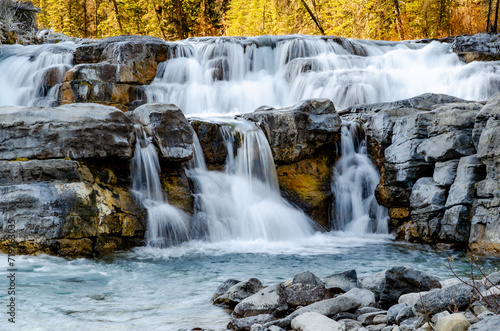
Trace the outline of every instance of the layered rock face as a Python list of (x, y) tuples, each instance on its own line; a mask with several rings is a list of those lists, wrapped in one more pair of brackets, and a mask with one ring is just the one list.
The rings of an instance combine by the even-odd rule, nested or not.
[[(108, 253), (142, 244), (146, 225), (146, 213), (134, 200), (130, 191), (131, 183), (130, 165), (135, 143), (135, 126), (143, 126), (152, 138), (166, 133), (170, 148), (158, 147), (162, 151), (161, 158), (168, 162), (164, 176), (165, 183), (171, 175), (177, 178), (170, 191), (173, 199), (187, 201), (182, 188), (189, 189), (182, 176), (177, 173), (181, 163), (191, 157), (192, 134), (189, 125), (178, 108), (167, 105), (147, 105), (128, 116), (116, 108), (95, 104), (73, 104), (54, 108), (0, 107), (0, 222), (0, 250), (23, 254), (40, 252), (65, 256), (90, 256)], [(9, 229), (15, 230), (15, 239), (11, 240)]]
[[(380, 158), (382, 178), (376, 193), (379, 202), (388, 207), (392, 225), (399, 239), (431, 243), (446, 243), (472, 246), (477, 249), (498, 250), (498, 186), (498, 159), (500, 155), (497, 147), (498, 137), (497, 113), (500, 109), (500, 95), (493, 96), (487, 103), (471, 102), (444, 95), (425, 94), (411, 99), (388, 103), (358, 106), (348, 109), (343, 116), (360, 118), (366, 123), (372, 146), (379, 146), (372, 149), (374, 156)], [(382, 149), (383, 155), (377, 154)]]

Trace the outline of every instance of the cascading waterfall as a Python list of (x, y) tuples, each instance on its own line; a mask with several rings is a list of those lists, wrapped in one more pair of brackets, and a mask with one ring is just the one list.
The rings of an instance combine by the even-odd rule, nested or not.
[(136, 125), (136, 133), (137, 139), (135, 152), (132, 162), (132, 167), (131, 171), (133, 180), (133, 187), (132, 191), (135, 197), (147, 210), (148, 222), (146, 237), (149, 246), (162, 247), (177, 244), (188, 239), (189, 231), (189, 221), (187, 215), (183, 212), (169, 204), (162, 188), (159, 175), (160, 171), (160, 165), (156, 149), (150, 138), (147, 137), (142, 127)]
[(425, 93), (442, 93), (473, 100), (484, 100), (500, 90), (499, 62), (474, 62), (467, 64), (461, 62), (456, 54), (452, 52), (450, 44), (435, 42), (428, 43), (367, 41), (306, 36), (287, 36), (275, 37), (263, 36), (252, 38), (195, 38), (180, 42), (178, 56), (163, 63), (158, 67), (156, 78), (151, 85), (145, 87), (148, 102), (164, 102), (177, 104), (187, 115), (207, 113), (239, 113), (250, 112), (263, 105), (277, 108), (291, 105), (308, 98), (324, 97), (333, 100), (337, 108), (341, 109), (357, 104), (401, 100)]
[(377, 204), (374, 194), (375, 190), (380, 180), (380, 175), (368, 156), (363, 124), (354, 121), (342, 127), (341, 144), (341, 156), (334, 168), (334, 175), (332, 189), (335, 199), (332, 210), (332, 229), (359, 234), (374, 233), (388, 233), (387, 216), (387, 209)]
[[(251, 123), (240, 121), (232, 121), (220, 127), (224, 137), (228, 153), (225, 172), (209, 171), (199, 162), (194, 169), (189, 170), (189, 174), (195, 185), (195, 227), (198, 231), (196, 237), (216, 241), (236, 239), (245, 240), (253, 240), (280, 241), (306, 237), (314, 232), (312, 221), (301, 211), (291, 206), (280, 196), (274, 163), (269, 145), (262, 131)], [(236, 134), (240, 136), (241, 144), (234, 157), (235, 139)], [(200, 153), (202, 149), (195, 149), (195, 153)]]
[(73, 53), (76, 48), (76, 44), (71, 42), (65, 42), (56, 44), (23, 46), (17, 45), (6, 47), (0, 47), (0, 106), (8, 105), (31, 106), (55, 106), (57, 103), (57, 97), (64, 73), (72, 67), (73, 57)]

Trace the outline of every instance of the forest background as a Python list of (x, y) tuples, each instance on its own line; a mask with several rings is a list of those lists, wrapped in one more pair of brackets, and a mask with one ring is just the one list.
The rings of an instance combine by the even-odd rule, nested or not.
[(50, 28), (55, 32), (61, 32), (70, 36), (85, 38), (98, 38), (126, 34), (152, 35), (168, 40), (174, 40), (200, 36), (243, 36), (287, 34), (322, 34), (361, 39), (374, 39), (395, 40), (433, 38), (462, 34), (472, 34), (480, 32), (496, 32), (500, 0), (325, 0), (123, 0), (34, 0), (34, 5), (42, 10), (38, 17), (40, 28)]

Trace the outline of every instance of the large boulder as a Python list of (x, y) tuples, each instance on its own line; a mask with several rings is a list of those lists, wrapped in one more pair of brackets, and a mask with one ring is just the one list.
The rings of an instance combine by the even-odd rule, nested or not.
[(262, 314), (270, 314), (274, 316), (280, 316), (288, 309), (287, 302), (287, 293), (284, 286), (281, 284), (277, 284), (265, 288), (244, 299), (235, 306), (233, 313), (234, 316), (239, 317), (247, 317)]
[(74, 104), (51, 108), (26, 107), (10, 106), (0, 107), (0, 160), (7, 160), (23, 158), (30, 159), (68, 158), (75, 159), (112, 157), (119, 158), (130, 158), (132, 154), (131, 142), (133, 138), (133, 123), (119, 110), (115, 108), (96, 104)]
[(500, 60), (500, 40), (497, 34), (479, 33), (481, 34), (469, 35), (463, 35), (455, 37), (452, 46), (453, 51), (457, 53), (462, 60), (466, 62), (479, 61), (495, 61)]
[(176, 105), (157, 103), (143, 105), (137, 108), (132, 112), (126, 113), (134, 122), (139, 123), (143, 126), (146, 133), (149, 137), (152, 137), (160, 152), (160, 157), (164, 158), (168, 161), (185, 161), (191, 159), (193, 155), (193, 133), (192, 129), (181, 110)]
[(291, 326), (294, 331), (315, 331), (319, 330), (326, 331), (342, 331), (343, 329), (341, 325), (337, 322), (323, 315), (313, 312), (308, 312), (294, 318), (291, 323)]
[(429, 313), (435, 314), (447, 310), (453, 312), (468, 307), (478, 296), (478, 294), (474, 288), (466, 284), (461, 283), (454, 285), (442, 289), (438, 289), (422, 295), (419, 301), (415, 305), (416, 312), (424, 314)]
[(214, 304), (219, 305), (230, 307), (234, 307), (242, 301), (247, 298), (261, 290), (263, 288), (262, 284), (258, 279), (254, 278), (250, 278), (249, 280), (240, 282), (228, 288), (226, 292), (214, 300)]

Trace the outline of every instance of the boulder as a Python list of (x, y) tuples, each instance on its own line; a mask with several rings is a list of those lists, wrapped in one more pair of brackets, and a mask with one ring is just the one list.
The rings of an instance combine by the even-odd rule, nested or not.
[(233, 317), (227, 326), (227, 329), (238, 331), (247, 331), (251, 330), (253, 325), (256, 324), (264, 324), (273, 320), (274, 316), (267, 314), (262, 314), (260, 315), (243, 318), (235, 318)]
[(326, 331), (343, 331), (342, 326), (337, 322), (323, 315), (313, 312), (307, 312), (294, 318), (291, 322), (291, 326), (294, 331), (315, 331), (319, 330)]
[(356, 270), (352, 270), (346, 271), (341, 273), (333, 274), (324, 278), (325, 285), (326, 289), (327, 289), (336, 293), (342, 293), (358, 287), (358, 282)]
[(468, 330), (471, 331), (484, 331), (499, 330), (500, 328), (500, 315), (492, 315), (479, 322), (472, 325)]
[(404, 321), (415, 316), (415, 314), (413, 311), (412, 307), (408, 306), (404, 307), (398, 312), (398, 313), (395, 318), (395, 323), (399, 325), (400, 324)]
[(420, 301), (415, 304), (415, 311), (422, 314), (429, 313), (434, 314), (445, 310), (454, 311), (468, 307), (478, 296), (473, 287), (460, 283), (462, 284), (453, 285), (443, 289), (439, 289), (432, 291), (422, 296)]
[[(190, 123), (196, 133), (203, 151), (207, 166), (215, 165), (220, 167), (224, 165), (228, 155), (228, 151), (225, 142), (224, 132), (227, 132), (227, 127), (225, 131), (223, 127), (228, 125), (204, 119), (190, 119)], [(238, 148), (239, 144), (239, 135), (235, 137), (235, 147)], [(237, 152), (234, 149), (233, 153)]]
[(147, 135), (152, 137), (160, 152), (160, 157), (164, 158), (168, 161), (186, 161), (192, 158), (193, 154), (193, 132), (183, 113), (177, 106), (169, 104), (151, 103), (136, 108), (133, 112), (126, 113), (134, 122), (139, 123), (143, 126)]
[(452, 46), (453, 51), (458, 54), (461, 59), (466, 62), (477, 61), (496, 61), (500, 59), (498, 55), (500, 42), (497, 34), (480, 33), (473, 35), (463, 35), (455, 37)]
[(436, 324), (436, 331), (467, 331), (471, 324), (464, 315), (459, 313), (455, 313), (444, 317), (439, 320)]
[[(386, 316), (387, 311), (378, 311), (376, 312), (366, 313), (359, 316), (358, 316), (357, 320), (364, 325), (376, 324), (374, 322), (375, 317), (383, 315)], [(379, 324), (381, 323), (376, 323)]]
[(274, 160), (277, 164), (290, 163), (296, 162), (311, 156), (321, 147), (329, 144), (332, 145), (338, 140), (341, 126), (341, 120), (333, 105), (332, 101), (325, 99), (311, 99), (292, 107), (276, 110), (258, 110), (252, 113), (245, 114), (237, 116), (257, 123), (263, 131), (270, 145)]
[(234, 308), (233, 315), (237, 317), (247, 317), (262, 314), (270, 314), (274, 316), (280, 316), (288, 309), (287, 302), (287, 294), (283, 284), (277, 284), (265, 288), (241, 300)]
[(323, 283), (320, 278), (319, 278), (309, 271), (305, 271), (294, 276), (293, 281), (292, 279), (292, 284), (300, 284), (318, 286), (323, 286)]
[(377, 300), (379, 299), (380, 295), (383, 291), (385, 285), (386, 271), (381, 272), (365, 276), (360, 278), (359, 281), (360, 287), (371, 291), (374, 293)]
[(471, 224), (470, 223), (470, 208), (466, 206), (462, 205), (456, 205), (446, 210), (446, 211), (441, 222), (441, 227), (439, 231), (439, 240), (442, 242), (448, 242), (461, 244), (463, 245), (468, 243), (470, 231)]
[(231, 287), (241, 282), (241, 281), (234, 279), (228, 279), (218, 286), (216, 290), (212, 296), (211, 300), (212, 302), (218, 297), (222, 295)]
[(390, 307), (387, 312), (387, 319), (389, 324), (395, 324), (396, 322), (396, 318), (401, 311), (406, 307), (409, 307), (409, 305), (405, 303), (398, 303), (400, 304), (396, 304)]
[(214, 304), (226, 306), (230, 307), (234, 307), (243, 300), (248, 297), (259, 291), (263, 288), (262, 283), (258, 279), (254, 278), (250, 278), (249, 280), (240, 282), (230, 287), (225, 293), (218, 297), (214, 300)]
[(485, 169), (483, 165), (476, 155), (463, 157), (461, 157), (457, 169), (456, 179), (450, 189), (446, 203), (446, 207), (449, 208), (456, 205), (464, 205), (471, 206), (475, 195), (475, 186), (478, 181), (483, 179), (485, 174)]
[(0, 107), (0, 160), (10, 160), (22, 158), (33, 159), (67, 158), (76, 159), (113, 157), (118, 158), (131, 158), (132, 154), (133, 124), (121, 111), (115, 108), (96, 104), (73, 104), (52, 108), (26, 107), (10, 106)]
[(347, 291), (343, 296), (350, 297), (359, 301), (363, 307), (374, 305), (376, 302), (375, 295), (372, 291), (365, 289), (355, 288), (350, 289), (352, 290)]
[(440, 162), (436, 162), (434, 170), (433, 177), (434, 182), (440, 186), (445, 187), (450, 187), (453, 183), (455, 179), (457, 171), (459, 160), (449, 160), (451, 161)]
[(297, 283), (285, 288), (286, 294), (286, 300), (289, 307), (293, 309), (301, 306), (305, 306), (325, 299), (327, 292), (322, 284), (317, 286), (309, 284)]
[(384, 288), (380, 296), (379, 304), (386, 309), (390, 308), (393, 304), (397, 303), (399, 297), (403, 294), (424, 290), (429, 290), (435, 288), (440, 288), (441, 286), (438, 279), (424, 272), (407, 267), (401, 266), (397, 267), (394, 267), (386, 271)]

